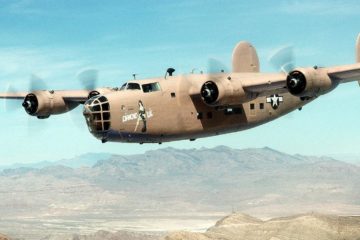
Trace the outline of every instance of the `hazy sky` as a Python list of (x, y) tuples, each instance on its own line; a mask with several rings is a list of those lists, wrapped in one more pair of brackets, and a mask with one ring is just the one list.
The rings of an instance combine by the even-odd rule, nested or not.
[[(261, 63), (261, 69), (267, 72), (274, 71), (266, 61), (274, 50), (285, 45), (296, 46), (297, 66), (324, 66), (353, 63), (355, 38), (360, 31), (359, 1), (314, 1), (310, 0), (294, 1), (207, 1), (203, 0), (161, 1), (142, 0), (138, 1), (109, 1), (7, 0), (0, 0), (0, 91), (6, 91), (8, 84), (19, 90), (26, 90), (30, 75), (35, 74), (46, 81), (49, 89), (67, 89), (80, 88), (76, 76), (79, 71), (89, 68), (100, 69), (101, 86), (119, 86), (137, 72), (139, 77), (163, 76), (166, 68), (171, 66), (177, 69), (176, 73), (188, 73), (194, 68), (203, 69), (210, 57), (218, 58), (229, 67), (232, 49), (239, 40), (250, 40), (257, 48)], [(285, 152), (317, 155), (347, 153), (360, 155), (360, 90), (357, 82), (340, 86), (336, 90), (298, 111), (263, 126), (242, 132), (198, 140), (194, 142), (184, 141), (160, 145), (185, 148), (200, 147), (212, 147), (220, 144), (240, 148), (268, 146)], [(7, 113), (0, 101), (0, 124), (1, 134), (0, 151), (1, 165), (19, 162), (30, 162), (67, 158), (89, 152), (108, 152), (122, 154), (140, 153), (150, 149), (157, 149), (159, 145), (145, 145), (112, 143), (102, 144), (88, 132), (79, 107), (74, 113), (51, 117), (45, 121), (32, 119), (21, 109)]]

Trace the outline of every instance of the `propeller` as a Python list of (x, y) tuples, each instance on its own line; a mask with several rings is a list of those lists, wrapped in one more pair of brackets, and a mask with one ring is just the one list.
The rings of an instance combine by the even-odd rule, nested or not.
[[(22, 100), (6, 99), (5, 100), (5, 108), (7, 112), (15, 111), (21, 108), (21, 106), (25, 108), (26, 111), (33, 109), (35, 104), (33, 99), (29, 97), (26, 97), (23, 101), (21, 105), (20, 101)], [(30, 79), (27, 91), (30, 93), (39, 90), (46, 90), (47, 88), (46, 84), (45, 83), (41, 78), (34, 74), (32, 74), (30, 78)], [(20, 92), (10, 84), (8, 84), (7, 91), (5, 92), (9, 93), (13, 93)]]
[(30, 92), (41, 90), (45, 90), (47, 89), (47, 85), (45, 84), (44, 80), (37, 76), (38, 75), (32, 74), (30, 78), (29, 88)]
[(47, 85), (45, 83), (43, 79), (34, 74), (32, 74), (30, 78), (29, 87), (29, 92), (30, 92), (25, 98), (23, 101), (22, 105), (26, 112), (30, 114), (35, 113), (38, 106), (38, 101), (36, 97), (32, 94), (34, 91), (45, 90), (47, 89)]
[(294, 48), (291, 46), (286, 46), (281, 48), (276, 51), (269, 57), (269, 61), (271, 65), (276, 68), (287, 74), (286, 84), (289, 91), (291, 93), (294, 95), (300, 94), (306, 87), (306, 78), (302, 72), (294, 70), (295, 68), (295, 61)]
[[(28, 87), (26, 91), (30, 93), (24, 99), (25, 100), (15, 99), (5, 99), (5, 111), (10, 112), (17, 111), (23, 107), (27, 112), (32, 111), (36, 108), (37, 101), (35, 97), (31, 97), (31, 93), (35, 91), (42, 90), (46, 90), (47, 88), (46, 84), (41, 78), (34, 74), (30, 76)], [(30, 136), (36, 134), (42, 133), (46, 126), (43, 125), (46, 123), (42, 122), (41, 128), (38, 124), (31, 116), (28, 116), (27, 123), (27, 134)], [(10, 84), (8, 84), (6, 92), (11, 93), (15, 93), (20, 92)]]
[(212, 58), (211, 57), (208, 61), (208, 70), (207, 81), (201, 86), (200, 95), (204, 102), (208, 104), (212, 104), (215, 103), (219, 96), (219, 91), (216, 78), (213, 78), (211, 74), (222, 73), (229, 72), (227, 67), (220, 61), (216, 59)]
[[(83, 87), (86, 90), (90, 91), (88, 98), (90, 99), (92, 97), (101, 94), (95, 89), (98, 87), (99, 71), (96, 69), (87, 69), (81, 71), (77, 74), (77, 78), (80, 83)], [(85, 123), (84, 125), (84, 120), (82, 114), (82, 110), (81, 110), (77, 107), (70, 111), (69, 112), (69, 117), (72, 121), (75, 126), (80, 130), (84, 130), (83, 129), (86, 125)]]
[(98, 85), (98, 78), (99, 74), (98, 70), (94, 69), (86, 69), (88, 70), (84, 70), (78, 73), (77, 77), (79, 81), (86, 90), (95, 90)]
[[(41, 90), (47, 90), (47, 87), (45, 83), (38, 75), (32, 74), (30, 77), (28, 88), (26, 91), (29, 93), (23, 100), (7, 99), (6, 98), (4, 102), (6, 111), (10, 112), (15, 111), (22, 108), (21, 106), (30, 114), (36, 111), (38, 103), (35, 95), (30, 93)], [(77, 75), (79, 81), (84, 88), (88, 90), (92, 90), (96, 88), (98, 77), (98, 71), (94, 69), (88, 69), (81, 72)], [(28, 134), (32, 134), (40, 131), (46, 128), (44, 125), (46, 121), (41, 121), (42, 126), (38, 125), (41, 124), (34, 118), (29, 116), (28, 124)], [(73, 120), (74, 124), (79, 128), (85, 126), (82, 124), (81, 126), (78, 124), (83, 123), (75, 114), (80, 115), (78, 114), (82, 111), (78, 110), (79, 111), (70, 111), (70, 113), (75, 113), (69, 115)], [(7, 93), (15, 93), (19, 91), (10, 84), (9, 84), (7, 88)]]
[[(5, 111), (7, 112), (11, 112), (16, 111), (20, 109), (21, 109), (21, 101), (23, 100), (17, 99), (4, 99)], [(13, 93), (18, 91), (10, 85), (12, 84), (8, 84), (6, 92), (9, 93)]]
[[(204, 84), (201, 86), (198, 81), (194, 81), (191, 75), (183, 75), (181, 81), (179, 81), (179, 85), (177, 87), (178, 91), (183, 92), (190, 94), (192, 99), (197, 99), (201, 100), (201, 98), (207, 102), (211, 102), (215, 101), (218, 97), (219, 93), (218, 89), (215, 83), (216, 79), (213, 79), (211, 74), (229, 72), (227, 66), (217, 59), (213, 58), (209, 58), (207, 62), (206, 71), (204, 75), (205, 79)], [(190, 74), (194, 74), (195, 70), (199, 70), (197, 68), (193, 68)], [(200, 102), (196, 100), (193, 102), (197, 104)], [(182, 101), (180, 97), (177, 101)], [(200, 74), (203, 74), (203, 71), (200, 71)]]
[(276, 69), (281, 71), (287, 74), (291, 72), (295, 67), (295, 61), (294, 50), (293, 46), (287, 46), (280, 48), (273, 53), (269, 58), (268, 60), (271, 65)]
[[(279, 49), (272, 54), (269, 58), (269, 62), (277, 69), (279, 69), (287, 75), (286, 80), (286, 85), (289, 92), (293, 95), (299, 95), (306, 89), (307, 81), (306, 77), (303, 72), (299, 71), (300, 70), (295, 70), (295, 61), (294, 48), (291, 46), (287, 46)], [(313, 67), (316, 69), (318, 67)]]
[(207, 73), (211, 74), (224, 72), (228, 72), (228, 68), (219, 60), (214, 58), (209, 58), (208, 61), (207, 69)]
[(36, 135), (41, 135), (45, 133), (49, 126), (49, 121), (43, 121), (45, 120), (39, 121), (38, 119), (28, 115), (27, 118), (27, 126), (26, 124), (27, 131), (27, 135), (30, 137)]

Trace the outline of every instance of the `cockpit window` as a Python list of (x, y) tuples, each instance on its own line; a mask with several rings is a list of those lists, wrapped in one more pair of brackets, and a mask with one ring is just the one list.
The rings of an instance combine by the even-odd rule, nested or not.
[(120, 91), (127, 90), (141, 90), (141, 88), (140, 84), (136, 83), (133, 83), (129, 82), (131, 83), (126, 83), (121, 86)]
[(141, 88), (139, 84), (135, 83), (128, 83), (126, 89), (129, 90), (141, 90)]
[(156, 83), (143, 84), (142, 86), (143, 90), (143, 92), (147, 93), (150, 92), (160, 91), (161, 89), (160, 85), (157, 81)]
[(122, 90), (125, 90), (127, 83), (125, 83), (121, 86), (120, 91)]

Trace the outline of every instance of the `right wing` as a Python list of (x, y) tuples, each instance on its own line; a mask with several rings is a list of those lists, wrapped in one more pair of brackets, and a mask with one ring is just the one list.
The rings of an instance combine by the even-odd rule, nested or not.
[(0, 93), (0, 99), (24, 99), (25, 97), (28, 93), (22, 92), (18, 92), (16, 93)]
[[(89, 94), (92, 91), (88, 90), (63, 90), (59, 91), (55, 91), (55, 93), (61, 96), (64, 100), (64, 101), (75, 102), (83, 104), (88, 98)], [(0, 99), (23, 99), (31, 92), (16, 92), (12, 93), (8, 92), (10, 93), (0, 93)], [(34, 91), (34, 93), (39, 92), (43, 92), (41, 91)]]

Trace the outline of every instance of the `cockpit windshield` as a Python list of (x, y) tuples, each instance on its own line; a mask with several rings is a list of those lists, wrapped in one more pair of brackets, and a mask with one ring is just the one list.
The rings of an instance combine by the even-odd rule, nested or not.
[(125, 83), (121, 86), (120, 91), (127, 89), (126, 88), (127, 83)]
[(140, 84), (136, 83), (128, 82), (130, 83), (127, 83), (123, 84), (121, 88), (120, 87), (120, 91), (125, 90), (141, 90), (141, 88)]

